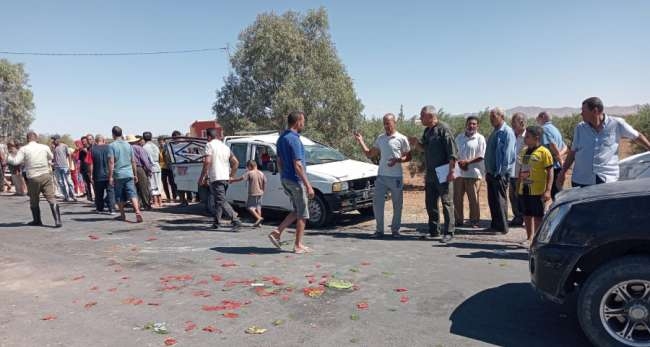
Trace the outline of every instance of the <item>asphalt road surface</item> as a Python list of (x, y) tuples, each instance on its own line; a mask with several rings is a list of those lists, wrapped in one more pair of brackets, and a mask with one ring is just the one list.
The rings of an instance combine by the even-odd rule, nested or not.
[[(516, 346), (584, 346), (589, 345), (579, 327), (572, 305), (559, 306), (541, 301), (529, 285), (526, 250), (513, 243), (478, 240), (460, 231), (454, 243), (445, 246), (434, 240), (420, 241), (415, 233), (406, 229), (404, 239), (368, 240), (371, 231), (354, 227), (365, 219), (357, 214), (338, 219), (339, 226), (324, 230), (307, 230), (306, 242), (316, 251), (305, 256), (290, 253), (293, 234), (285, 233), (283, 251), (275, 249), (266, 237), (281, 216), (267, 212), (270, 222), (261, 228), (243, 227), (238, 231), (209, 229), (210, 219), (202, 215), (198, 204), (184, 209), (173, 207), (146, 213), (144, 224), (114, 221), (111, 216), (96, 214), (88, 203), (62, 204), (64, 226), (60, 229), (24, 226), (30, 219), (27, 198), (1, 195), (0, 204), (0, 346), (164, 346), (175, 341), (177, 346), (476, 346), (487, 345)], [(351, 290), (338, 290), (326, 287), (321, 296), (311, 297), (304, 293), (335, 277), (355, 284)], [(53, 225), (46, 202), (42, 202), (44, 223)], [(158, 334), (152, 327), (152, 323), (165, 323), (168, 334)], [(262, 334), (249, 334), (245, 331), (253, 325), (267, 330)]]

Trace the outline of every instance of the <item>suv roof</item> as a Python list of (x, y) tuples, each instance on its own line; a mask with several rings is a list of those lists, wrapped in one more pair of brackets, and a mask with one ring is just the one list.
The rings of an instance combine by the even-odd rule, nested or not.
[[(241, 135), (227, 136), (224, 138), (224, 142), (228, 141), (229, 142), (244, 142), (257, 141), (269, 144), (275, 145), (280, 135), (277, 133), (270, 133), (272, 134), (249, 135)], [(304, 136), (299, 137), (304, 145), (312, 145), (317, 144)]]
[(573, 202), (585, 200), (591, 201), (608, 199), (626, 196), (631, 196), (650, 195), (650, 178), (643, 178), (641, 179), (621, 181), (603, 184), (599, 184), (581, 188), (573, 188), (562, 192), (558, 194), (557, 199), (554, 205), (558, 205)]

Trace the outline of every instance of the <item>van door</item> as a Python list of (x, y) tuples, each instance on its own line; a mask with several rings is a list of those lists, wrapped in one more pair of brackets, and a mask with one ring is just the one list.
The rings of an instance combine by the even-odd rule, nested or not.
[[(239, 163), (235, 177), (241, 177), (246, 171), (246, 163), (249, 157), (248, 155), (249, 149), (249, 143), (229, 143), (231, 151), (239, 162)], [(226, 197), (228, 202), (233, 202), (238, 205), (245, 205), (248, 193), (247, 184), (244, 182), (238, 182), (229, 185)]]
[(281, 177), (279, 172), (277, 172), (277, 155), (275, 149), (269, 145), (253, 144), (253, 155), (257, 164), (258, 169), (263, 172), (267, 180), (267, 186), (262, 201), (263, 207), (269, 207), (280, 208), (290, 210), (292, 207), (289, 199), (285, 193), (281, 183)]

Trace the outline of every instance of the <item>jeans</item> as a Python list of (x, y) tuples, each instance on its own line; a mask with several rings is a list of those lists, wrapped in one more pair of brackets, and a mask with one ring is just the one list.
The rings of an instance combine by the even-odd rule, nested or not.
[(232, 217), (233, 222), (238, 220), (234, 211), (231, 205), (227, 202), (226, 197), (226, 193), (228, 186), (228, 181), (214, 181), (210, 183), (210, 189), (211, 193), (214, 197), (215, 201), (215, 207), (214, 224), (220, 224), (220, 220), (224, 211), (227, 215)]
[[(455, 231), (455, 218), (453, 200), (453, 185), (451, 185), (447, 182), (440, 184), (436, 178), (427, 177), (425, 180), (425, 201), (428, 217), (428, 230), (431, 235), (437, 234), (441, 231), (445, 235), (453, 235)], [(444, 226), (440, 231), (440, 212), (438, 208), (438, 200), (441, 199), (444, 219), (445, 223)]]
[(508, 232), (507, 213), (507, 193), (509, 178), (506, 176), (494, 176), (488, 173), (486, 177), (488, 197), (488, 202), (491, 215), (491, 229), (492, 229), (506, 233)]
[(69, 168), (59, 168), (55, 168), (55, 173), (57, 181), (65, 200), (68, 200), (75, 197), (73, 184), (71, 180)]
[(388, 191), (390, 190), (393, 207), (393, 216), (391, 226), (392, 233), (396, 233), (400, 230), (403, 202), (403, 181), (402, 177), (377, 176), (375, 183), (375, 194), (373, 198), (373, 209), (376, 222), (376, 233), (383, 234), (384, 232), (384, 216), (385, 198)]
[(82, 179), (83, 179), (86, 189), (86, 197), (88, 201), (93, 201), (93, 197), (91, 183), (90, 175), (88, 171), (86, 170), (81, 170)]

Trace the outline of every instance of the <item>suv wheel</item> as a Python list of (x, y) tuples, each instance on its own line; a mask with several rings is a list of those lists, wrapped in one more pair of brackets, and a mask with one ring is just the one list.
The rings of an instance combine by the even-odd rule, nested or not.
[(650, 257), (642, 256), (628, 256), (613, 261), (602, 266), (591, 275), (585, 283), (578, 299), (578, 317), (583, 330), (592, 343), (598, 346), (650, 346)]
[(308, 206), (309, 212), (310, 217), (308, 221), (310, 226), (318, 228), (321, 227), (326, 226), (329, 222), (331, 218), (331, 214), (324, 200), (320, 195), (316, 194), (314, 199), (309, 200)]

